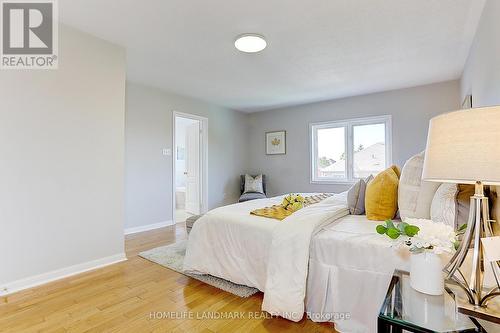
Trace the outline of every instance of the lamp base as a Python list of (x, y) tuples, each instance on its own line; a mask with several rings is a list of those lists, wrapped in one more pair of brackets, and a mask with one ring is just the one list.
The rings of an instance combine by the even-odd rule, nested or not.
[[(497, 283), (497, 287), (485, 292), (483, 289), (483, 283), (485, 263), (481, 238), (493, 236), (489, 211), (488, 198), (484, 196), (484, 190), (482, 182), (476, 182), (475, 193), (471, 198), (469, 217), (466, 231), (462, 240), (456, 252), (444, 269), (446, 276), (445, 283), (455, 284), (459, 286), (466, 294), (470, 304), (462, 306), (463, 311), (468, 311), (483, 309), (480, 313), (487, 314), (492, 312), (485, 308), (490, 300), (500, 295), (500, 261), (490, 263), (495, 279)], [(472, 264), (470, 278), (467, 279), (461, 270), (470, 248), (472, 248)]]
[(500, 306), (499, 302), (489, 302), (488, 307), (480, 306), (476, 306), (466, 301), (461, 300), (457, 298), (456, 300), (457, 308), (458, 312), (463, 314), (469, 316), (495, 323), (500, 325)]

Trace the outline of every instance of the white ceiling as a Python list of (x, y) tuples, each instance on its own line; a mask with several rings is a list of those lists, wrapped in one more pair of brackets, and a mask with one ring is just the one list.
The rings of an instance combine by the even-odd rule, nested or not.
[[(63, 22), (102, 38), (127, 47), (128, 80), (204, 100), (227, 107), (248, 112), (413, 86), (458, 78), (461, 74), (485, 0), (202, 0), (59, 0), (60, 17)], [(253, 32), (265, 35), (269, 46), (260, 54), (246, 54), (238, 52), (233, 45), (236, 35)]]

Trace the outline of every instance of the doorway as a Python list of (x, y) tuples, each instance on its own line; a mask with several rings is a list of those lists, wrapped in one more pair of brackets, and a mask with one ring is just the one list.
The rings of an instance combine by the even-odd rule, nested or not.
[(206, 118), (178, 112), (174, 112), (173, 127), (173, 148), (174, 152), (173, 157), (173, 220), (177, 223), (183, 223), (190, 216), (203, 214), (206, 210), (207, 206), (207, 133), (208, 121)]

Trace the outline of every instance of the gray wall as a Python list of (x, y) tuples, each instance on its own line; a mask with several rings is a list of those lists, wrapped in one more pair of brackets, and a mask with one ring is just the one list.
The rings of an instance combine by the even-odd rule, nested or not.
[(466, 95), (473, 94), (473, 107), (500, 105), (500, 5), (500, 1), (496, 0), (487, 0), (470, 52), (463, 74), (461, 82), (461, 94), (462, 100)]
[(125, 228), (133, 228), (172, 220), (172, 156), (162, 156), (162, 148), (172, 148), (172, 110), (207, 117), (209, 130), (208, 157), (208, 165), (209, 209), (236, 202), (239, 197), (239, 174), (245, 173), (247, 165), (247, 134), (246, 115), (241, 113), (219, 107), (197, 100), (165, 92), (158, 89), (128, 82), (127, 86), (126, 131), (126, 209)]
[[(442, 83), (330, 101), (255, 113), (249, 116), (250, 136), (250, 171), (254, 173), (265, 173), (268, 177), (268, 190), (271, 195), (297, 191), (307, 191), (316, 192), (329, 191), (338, 192), (347, 189), (349, 185), (322, 185), (310, 184), (310, 176), (309, 123), (314, 122), (347, 119), (379, 115), (392, 115), (393, 139), (393, 162), (401, 166), (407, 159), (425, 148), (428, 124), (430, 118), (441, 113), (457, 109), (459, 105), (460, 93), (458, 80)], [(270, 156), (265, 155), (265, 132), (275, 130), (287, 130), (287, 154)]]
[(124, 194), (124, 123), (125, 101), (125, 49), (60, 24), (59, 30), (60, 46), (59, 70), (2, 70), (0, 76), (0, 155), (2, 160), (0, 167), (0, 288), (6, 285), (11, 287), (11, 291), (52, 278), (91, 266), (97, 260), (101, 264), (109, 263), (106, 258), (124, 258), (123, 228)]

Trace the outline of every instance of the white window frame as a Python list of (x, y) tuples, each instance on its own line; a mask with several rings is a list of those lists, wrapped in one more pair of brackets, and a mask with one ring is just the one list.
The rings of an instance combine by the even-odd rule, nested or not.
[[(309, 123), (309, 129), (310, 133), (309, 137), (310, 141), (310, 180), (311, 184), (352, 184), (357, 181), (353, 174), (354, 137), (353, 128), (357, 126), (379, 124), (385, 124), (385, 128), (386, 166), (392, 165), (392, 115), (384, 115), (382, 116), (369, 117), (335, 121), (331, 121), (315, 123)], [(319, 177), (316, 175), (318, 155), (317, 136), (318, 129), (334, 128), (343, 127), (345, 135), (346, 169), (346, 177), (342, 179), (338, 179)]]

